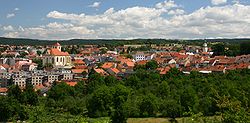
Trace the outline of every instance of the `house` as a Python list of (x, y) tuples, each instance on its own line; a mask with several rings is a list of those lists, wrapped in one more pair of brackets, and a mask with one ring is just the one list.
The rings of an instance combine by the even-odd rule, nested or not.
[(33, 63), (27, 63), (25, 64), (24, 64), (21, 66), (21, 70), (26, 71), (31, 71), (35, 70), (38, 66), (37, 64)]
[(83, 78), (84, 77), (83, 72), (84, 72), (88, 73), (88, 69), (72, 69), (72, 73), (74, 74), (74, 78), (78, 78), (76, 79)]
[(75, 59), (73, 62), (74, 65), (77, 66), (85, 65), (85, 62), (83, 60), (79, 59)]
[(94, 70), (95, 72), (101, 74), (99, 75), (105, 76), (110, 75), (102, 69), (100, 68), (95, 68)]
[(51, 64), (55, 67), (62, 67), (69, 66), (70, 68), (71, 64), (71, 58), (68, 52), (62, 52), (61, 49), (61, 45), (58, 43), (57, 43), (53, 45), (52, 48), (47, 49), (47, 51), (45, 55), (43, 57), (43, 65), (50, 64)]
[(0, 95), (6, 96), (7, 94), (8, 88), (0, 88)]
[(115, 75), (113, 76), (117, 75), (120, 71), (116, 68), (109, 68), (108, 70), (107, 68), (107, 72), (111, 75)]
[(100, 67), (104, 69), (115, 68), (116, 67), (116, 63), (108, 62), (106, 62)]

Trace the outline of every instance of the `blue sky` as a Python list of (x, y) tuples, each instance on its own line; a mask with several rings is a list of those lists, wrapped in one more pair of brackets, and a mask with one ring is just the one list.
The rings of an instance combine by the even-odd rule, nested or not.
[[(0, 0), (0, 36), (9, 37), (40, 38), (38, 39), (60, 39), (83, 38), (180, 38), (203, 38), (232, 37), (248, 37), (248, 33), (245, 32), (250, 21), (248, 14), (250, 11), (249, 0), (125, 0), (121, 2), (121, 0), (49, 0)], [(228, 29), (228, 25), (229, 25), (236, 30)], [(110, 10), (108, 14), (104, 13)], [(197, 26), (198, 23), (203, 26)], [(241, 28), (243, 24), (245, 28)]]

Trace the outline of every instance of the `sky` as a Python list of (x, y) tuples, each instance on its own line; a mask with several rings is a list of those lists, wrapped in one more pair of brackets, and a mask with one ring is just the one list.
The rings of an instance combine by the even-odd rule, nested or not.
[(21, 38), (44, 39), (54, 40), (71, 39), (126, 39), (145, 38), (182, 39), (215, 38), (250, 38), (250, 0), (0, 0), (0, 37)]

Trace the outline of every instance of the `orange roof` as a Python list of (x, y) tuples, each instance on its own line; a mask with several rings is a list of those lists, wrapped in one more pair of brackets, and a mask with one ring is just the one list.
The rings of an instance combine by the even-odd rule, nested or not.
[(85, 62), (84, 61), (80, 59), (77, 59), (72, 62), (75, 64), (85, 64)]
[(87, 70), (83, 69), (72, 69), (72, 73), (82, 73), (82, 72)]
[(7, 88), (0, 88), (0, 93), (5, 93), (9, 90)]
[(75, 86), (77, 83), (78, 82), (64, 82), (70, 86)]
[(34, 88), (38, 90), (43, 88), (45, 87), (41, 84), (37, 85), (36, 84)]
[(126, 63), (128, 67), (134, 67), (134, 62), (128, 61)]
[(117, 68), (111, 68), (112, 71), (117, 74), (120, 72)]
[(145, 65), (147, 62), (147, 60), (142, 60), (135, 63), (138, 65)]
[(96, 70), (94, 71), (100, 74), (104, 74), (103, 75), (107, 73), (102, 69), (97, 69), (99, 68), (93, 70)]
[(105, 63), (101, 66), (103, 69), (107, 69), (112, 67), (114, 64), (115, 63), (107, 62)]
[(51, 55), (58, 56), (69, 56), (68, 52), (62, 52), (57, 49), (53, 48), (52, 47), (49, 51)]
[(76, 66), (73, 68), (78, 69), (85, 69), (89, 68), (85, 65), (78, 65), (80, 66)]

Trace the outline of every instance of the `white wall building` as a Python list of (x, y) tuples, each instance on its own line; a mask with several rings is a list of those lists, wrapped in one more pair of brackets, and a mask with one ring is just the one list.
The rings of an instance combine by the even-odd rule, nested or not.
[(51, 47), (53, 48), (48, 49), (45, 55), (44, 54), (43, 65), (51, 63), (49, 64), (51, 64), (55, 67), (60, 67), (71, 66), (71, 58), (68, 52), (62, 52), (61, 49), (61, 45), (58, 43), (55, 44)]

